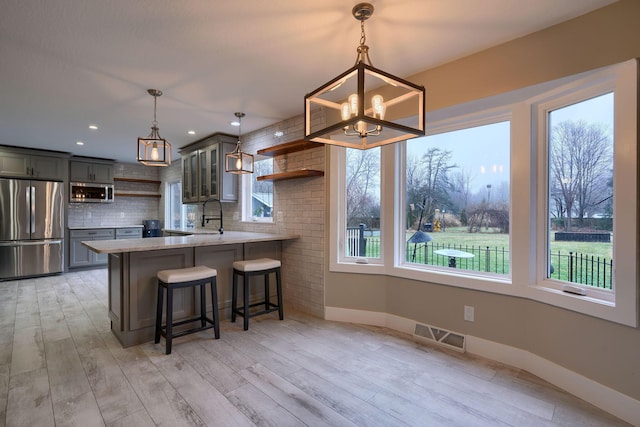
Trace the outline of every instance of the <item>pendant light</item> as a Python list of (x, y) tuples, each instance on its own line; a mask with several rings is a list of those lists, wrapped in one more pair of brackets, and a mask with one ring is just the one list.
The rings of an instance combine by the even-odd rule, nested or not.
[(238, 139), (236, 147), (233, 152), (227, 153), (225, 155), (225, 171), (229, 173), (238, 174), (254, 173), (254, 156), (250, 154), (243, 152), (241, 148), (241, 121), (245, 114), (241, 112), (236, 112), (235, 115), (238, 119)]
[(370, 3), (360, 3), (352, 8), (352, 15), (360, 22), (361, 32), (360, 44), (357, 48), (356, 65), (305, 96), (305, 140), (359, 149), (366, 149), (389, 144), (419, 136), (425, 136), (425, 88), (373, 67), (369, 55), (364, 26), (365, 21), (372, 16), (374, 9)]
[(157, 98), (162, 95), (162, 91), (155, 89), (148, 89), (147, 92), (154, 97), (154, 118), (152, 123), (151, 132), (148, 137), (138, 137), (138, 148), (137, 161), (146, 166), (169, 166), (171, 163), (171, 144), (159, 135), (159, 129), (157, 126), (156, 114)]

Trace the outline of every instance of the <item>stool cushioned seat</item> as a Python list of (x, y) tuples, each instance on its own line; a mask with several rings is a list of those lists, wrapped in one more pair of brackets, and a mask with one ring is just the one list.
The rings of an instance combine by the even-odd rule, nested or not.
[[(244, 330), (248, 330), (249, 318), (255, 316), (272, 312), (277, 310), (279, 314), (279, 319), (283, 320), (282, 290), (281, 287), (281, 261), (268, 258), (258, 258), (260, 259), (237, 261), (233, 262), (232, 304), (232, 314), (231, 319), (234, 323), (236, 319), (236, 314), (242, 316), (244, 321)], [(249, 297), (250, 279), (255, 276), (264, 276), (264, 300), (250, 304)], [(269, 275), (275, 272), (276, 281), (277, 304), (271, 303), (270, 298)], [(238, 308), (238, 277), (243, 277), (243, 295), (242, 308)], [(263, 310), (250, 312), (250, 308), (263, 306)]]
[(215, 276), (217, 275), (217, 270), (204, 266), (197, 266), (185, 268), (159, 271), (157, 274), (158, 279), (166, 283), (188, 282), (189, 281), (200, 280)]
[[(215, 338), (220, 339), (217, 293), (217, 270), (204, 266), (196, 266), (178, 269), (162, 270), (157, 273), (158, 283), (157, 306), (155, 332), (155, 343), (159, 343), (161, 335), (166, 338), (166, 354), (171, 354), (172, 339), (178, 337), (212, 328), (214, 328)], [(200, 300), (199, 315), (178, 321), (173, 323), (173, 294), (175, 289), (188, 288), (194, 288), (200, 286)], [(206, 314), (206, 298), (205, 287), (210, 282), (213, 319), (208, 318)], [(172, 328), (182, 325), (200, 321), (200, 326), (174, 333)], [(164, 288), (167, 292), (166, 311), (166, 325), (162, 326)]]
[(255, 272), (264, 270), (268, 270), (276, 268), (281, 267), (281, 261), (268, 258), (259, 258), (261, 259), (249, 260), (237, 261), (233, 262), (233, 268), (240, 271), (249, 272)]

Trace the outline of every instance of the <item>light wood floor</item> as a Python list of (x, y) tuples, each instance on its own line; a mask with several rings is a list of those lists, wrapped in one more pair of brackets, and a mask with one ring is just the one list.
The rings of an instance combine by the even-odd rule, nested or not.
[(405, 335), (385, 329), (324, 321), (299, 313), (285, 312), (285, 321), (277, 321), (277, 313), (251, 319), (249, 331), (242, 331), (241, 323), (221, 322), (221, 340), (213, 340), (211, 330), (175, 340), (172, 355), (164, 356), (164, 340), (123, 350), (109, 331), (107, 312), (106, 270), (95, 270), (50, 277), (0, 283), (0, 425), (48, 426), (52, 425), (175, 426), (199, 425), (222, 426), (249, 425), (296, 426), (309, 425), (358, 426), (496, 426), (568, 426), (625, 425), (621, 421), (527, 373), (494, 362), (418, 344)]

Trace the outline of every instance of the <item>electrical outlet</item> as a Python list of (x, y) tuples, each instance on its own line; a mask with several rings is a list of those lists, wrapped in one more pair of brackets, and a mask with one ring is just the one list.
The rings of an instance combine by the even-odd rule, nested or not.
[(92, 216), (92, 215), (91, 211), (87, 211), (89, 212), (86, 212), (86, 216), (89, 220)]
[(474, 307), (470, 306), (464, 306), (464, 319), (465, 321), (474, 322), (474, 318), (475, 314), (474, 311)]
[(278, 211), (276, 217), (277, 222), (282, 222), (283, 220), (283, 213), (282, 211)]
[(120, 212), (120, 218), (124, 218), (125, 217), (125, 213), (124, 212)]
[(233, 214), (233, 220), (235, 221), (239, 220), (239, 212), (235, 211)]

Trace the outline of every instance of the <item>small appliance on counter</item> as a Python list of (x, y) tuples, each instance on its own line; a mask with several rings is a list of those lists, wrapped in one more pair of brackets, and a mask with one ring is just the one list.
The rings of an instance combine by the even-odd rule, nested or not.
[(154, 237), (161, 237), (160, 223), (159, 220), (142, 220), (143, 228), (143, 238)]

